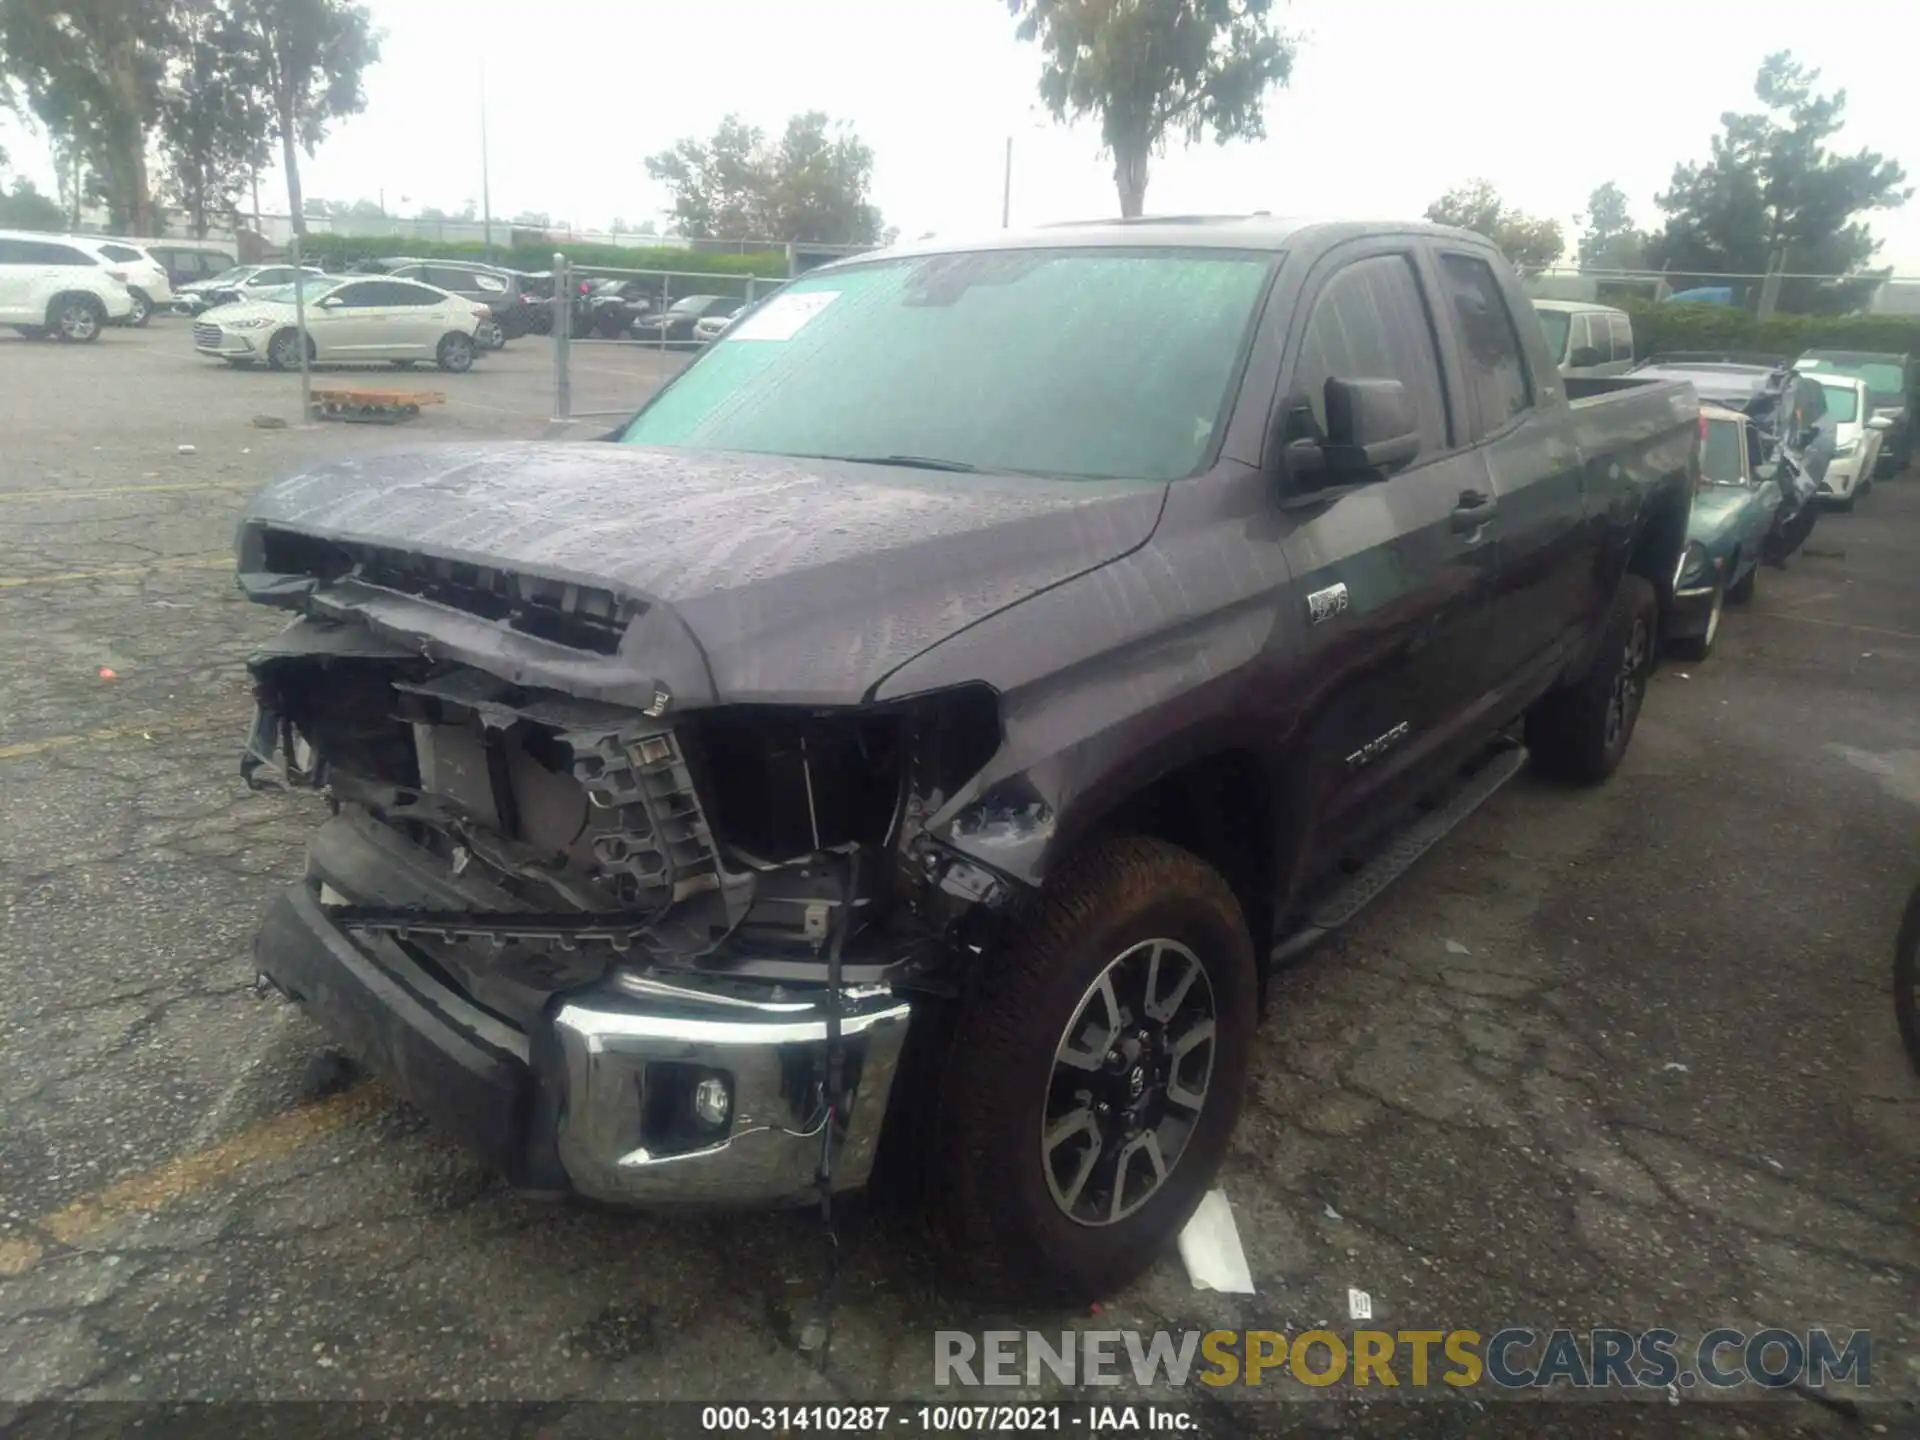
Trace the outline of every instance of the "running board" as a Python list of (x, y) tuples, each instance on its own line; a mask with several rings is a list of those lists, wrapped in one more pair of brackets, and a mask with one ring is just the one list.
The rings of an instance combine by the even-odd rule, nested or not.
[(1283, 964), (1298, 958), (1351, 921), (1437, 843), (1473, 813), (1524, 767), (1528, 754), (1522, 745), (1510, 744), (1495, 750), (1436, 807), (1419, 815), (1364, 863), (1360, 869), (1318, 900), (1303, 925), (1273, 947), (1270, 956), (1272, 963)]

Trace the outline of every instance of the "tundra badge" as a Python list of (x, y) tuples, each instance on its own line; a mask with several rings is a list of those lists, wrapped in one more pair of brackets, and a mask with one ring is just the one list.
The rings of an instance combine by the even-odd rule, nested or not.
[(1347, 586), (1342, 582), (1308, 594), (1307, 601), (1311, 622), (1315, 624), (1322, 623), (1346, 611), (1349, 607), (1349, 595)]

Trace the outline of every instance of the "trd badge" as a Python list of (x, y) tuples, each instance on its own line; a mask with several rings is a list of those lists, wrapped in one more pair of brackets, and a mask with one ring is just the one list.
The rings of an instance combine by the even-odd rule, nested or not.
[(1329, 587), (1310, 593), (1307, 598), (1311, 623), (1319, 624), (1347, 611), (1349, 607), (1349, 595), (1347, 586), (1343, 583), (1337, 583)]

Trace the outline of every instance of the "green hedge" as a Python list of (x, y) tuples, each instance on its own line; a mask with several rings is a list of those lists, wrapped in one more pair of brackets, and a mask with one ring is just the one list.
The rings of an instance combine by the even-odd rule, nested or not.
[[(555, 252), (565, 254), (577, 266), (785, 278), (787, 263), (785, 253), (716, 254), (675, 247), (636, 247), (541, 240), (493, 245), (492, 262), (516, 270), (538, 272), (550, 269)], [(329, 268), (345, 268), (359, 261), (393, 255), (471, 260), (483, 260), (487, 249), (479, 242), (448, 242), (398, 236), (381, 237), (310, 235), (303, 248), (308, 258)]]
[(1718, 305), (1630, 302), (1621, 305), (1632, 317), (1637, 357), (1643, 358), (1672, 351), (1733, 350), (1795, 356), (1812, 347), (1920, 354), (1920, 317), (1843, 315), (1837, 316), (1777, 316), (1763, 322), (1739, 308)]

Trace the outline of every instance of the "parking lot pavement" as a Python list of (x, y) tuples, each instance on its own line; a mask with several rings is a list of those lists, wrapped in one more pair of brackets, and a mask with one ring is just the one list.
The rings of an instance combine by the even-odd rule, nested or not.
[[(204, 366), (165, 320), (85, 349), (0, 341), (0, 979), (0, 1397), (400, 1398), (897, 1397), (929, 1392), (934, 1329), (1348, 1326), (1348, 1288), (1366, 1290), (1383, 1329), (1525, 1325), (1871, 1329), (1876, 1390), (1911, 1403), (1920, 1388), (1920, 1090), (1898, 1054), (1887, 997), (1893, 932), (1920, 865), (1920, 476), (1884, 485), (1851, 516), (1829, 516), (1787, 571), (1764, 570), (1753, 606), (1729, 612), (1714, 658), (1657, 676), (1627, 765), (1603, 790), (1568, 794), (1522, 776), (1345, 936), (1276, 980), (1246, 1111), (1224, 1178), (1259, 1290), (1252, 1298), (1195, 1293), (1173, 1258), (1090, 1316), (984, 1314), (940, 1283), (914, 1217), (881, 1209), (849, 1223), (828, 1374), (797, 1351), (791, 1314), (821, 1277), (825, 1242), (812, 1215), (635, 1217), (511, 1196), (373, 1084), (334, 1091), (309, 1022), (250, 991), (249, 936), (264, 900), (296, 870), (317, 802), (245, 792), (235, 769), (247, 707), (242, 658), (279, 620), (236, 599), (224, 563), (237, 504), (262, 475), (309, 460), (403, 441), (542, 436), (549, 404), (543, 343), (521, 342), (468, 376), (412, 376), (450, 400), (401, 430), (342, 425), (256, 430), (255, 413), (292, 417), (298, 381)], [(1803, 1403), (1740, 1412), (1689, 1404), (1677, 1412), (1696, 1434), (1846, 1433), (1841, 1410)], [(1300, 1412), (1243, 1402), (1232, 1427), (1399, 1431), (1329, 1390)], [(591, 354), (590, 407), (636, 403), (660, 376), (659, 357), (610, 349)], [(1558, 1433), (1614, 1433), (1619, 1406), (1557, 1409)], [(1914, 1412), (1892, 1407), (1865, 1418), (1907, 1432)]]

